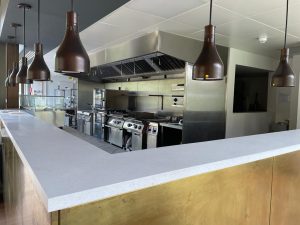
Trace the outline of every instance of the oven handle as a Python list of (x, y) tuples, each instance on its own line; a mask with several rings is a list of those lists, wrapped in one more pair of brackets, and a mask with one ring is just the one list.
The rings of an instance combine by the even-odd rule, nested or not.
[(138, 133), (134, 132), (134, 135), (140, 136), (140, 133)]
[(119, 128), (108, 125), (105, 125), (105, 127), (107, 127), (116, 129), (123, 130), (123, 128)]

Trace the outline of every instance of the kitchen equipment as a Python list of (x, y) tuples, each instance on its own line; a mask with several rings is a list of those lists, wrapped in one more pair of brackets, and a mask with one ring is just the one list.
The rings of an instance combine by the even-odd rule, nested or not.
[(105, 127), (107, 127), (108, 133), (108, 137), (107, 141), (112, 144), (118, 146), (122, 148), (124, 144), (124, 138), (123, 131), (124, 119), (120, 117), (115, 117), (111, 115), (110, 115), (106, 124)]
[(100, 89), (96, 88), (93, 92), (93, 108), (97, 110), (128, 110), (129, 102), (129, 100), (128, 91), (116, 90), (104, 89)]
[(183, 107), (184, 105), (184, 96), (172, 96), (173, 103), (172, 106)]
[(73, 109), (66, 109), (65, 112), (64, 126), (70, 127), (74, 127), (76, 122), (74, 121), (76, 121), (75, 118), (75, 110)]
[(127, 119), (124, 124), (123, 129), (126, 130), (125, 137), (125, 147), (126, 151), (130, 151), (141, 150), (146, 148), (146, 134), (145, 130), (147, 127), (147, 123), (143, 122), (139, 120), (131, 119)]
[(84, 125), (84, 132), (86, 135), (93, 136), (93, 112), (85, 112), (83, 113)]
[(147, 149), (151, 148), (155, 148), (158, 147), (158, 139), (159, 129), (159, 125), (158, 123), (150, 122), (147, 130)]
[(84, 125), (85, 121), (84, 116), (84, 112), (82, 111), (77, 111), (77, 130), (80, 132), (84, 133)]
[[(226, 117), (225, 110), (225, 93), (226, 85), (225, 80), (213, 81), (205, 82), (194, 80), (192, 80), (193, 66), (187, 63), (186, 69), (185, 96), (184, 104), (183, 125), (183, 144), (214, 140), (221, 139), (225, 138)], [(220, 54), (224, 54), (227, 52), (219, 51)]]
[(106, 119), (106, 113), (104, 112), (97, 112), (95, 113), (94, 114), (94, 125), (93, 132), (94, 136), (103, 140), (104, 138), (104, 130)]
[(183, 86), (185, 85), (181, 83), (179, 84), (172, 84), (171, 86), (171, 90), (174, 91), (184, 91), (185, 86)]

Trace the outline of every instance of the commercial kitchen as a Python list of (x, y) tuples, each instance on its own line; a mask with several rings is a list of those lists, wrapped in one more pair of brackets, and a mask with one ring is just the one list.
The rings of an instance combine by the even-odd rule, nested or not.
[(298, 225), (300, 220), (300, 103), (299, 87), (300, 59), (300, 37), (299, 0), (121, 0), (63, 0), (0, 0), (0, 108), (0, 225), (228, 225), (283, 225)]

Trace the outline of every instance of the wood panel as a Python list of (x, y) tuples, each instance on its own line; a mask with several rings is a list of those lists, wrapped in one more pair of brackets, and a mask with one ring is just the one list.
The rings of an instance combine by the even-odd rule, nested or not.
[(274, 167), (274, 178), (272, 192), (272, 202), (271, 225), (299, 225), (300, 221), (300, 152), (296, 152), (289, 154), (285, 155), (275, 158)]
[(267, 225), (269, 218), (272, 169), (272, 159), (266, 160), (189, 178), (115, 197), (106, 200), (61, 211), (61, 225), (171, 225), (242, 225)]
[(4, 167), (4, 201), (6, 221), (6, 225), (51, 225), (52, 218), (50, 213), (48, 213), (42, 202), (34, 184), (28, 171), (23, 165), (14, 147), (9, 138), (2, 138), (4, 147), (3, 149)]

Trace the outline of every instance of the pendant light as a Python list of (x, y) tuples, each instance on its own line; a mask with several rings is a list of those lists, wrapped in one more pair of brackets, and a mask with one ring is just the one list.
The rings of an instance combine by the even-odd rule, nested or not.
[[(9, 76), (9, 86), (14, 86), (12, 87), (16, 86), (16, 78), (19, 68), (19, 64), (18, 62), (14, 62), (13, 64), (13, 68), (11, 74)], [(11, 26), (12, 27), (14, 28), (15, 36), (15, 45), (17, 45), (17, 40), (16, 42), (17, 34), (17, 28), (20, 27), (21, 27), (21, 25), (17, 23), (12, 23)]]
[(55, 71), (63, 74), (88, 73), (90, 69), (90, 62), (89, 57), (86, 51), (83, 46), (79, 36), (78, 25), (78, 18), (76, 13), (74, 10), (73, 0), (71, 0), (71, 11), (67, 12), (66, 28), (66, 32), (63, 40), (56, 53), (55, 64)]
[(32, 83), (32, 80), (27, 80), (27, 59), (25, 55), (26, 51), (26, 30), (26, 10), (27, 10), (31, 9), (31, 5), (25, 3), (21, 3), (17, 6), (22, 9), (23, 9), (23, 43), (24, 47), (23, 51), (22, 64), (20, 69), (17, 75), (16, 82), (21, 84)]
[(27, 79), (37, 81), (50, 81), (50, 71), (45, 62), (43, 56), (43, 46), (40, 40), (40, 0), (38, 0), (38, 41), (39, 42), (35, 43), (34, 49), (35, 47), (35, 56), (32, 63), (29, 67), (27, 77)]
[(289, 59), (289, 48), (286, 48), (287, 31), (288, 19), (288, 12), (289, 0), (287, 0), (286, 13), (285, 35), (284, 42), (284, 47), (281, 51), (281, 55), (279, 64), (272, 78), (271, 86), (276, 87), (294, 87), (295, 85), (295, 76), (293, 71), (290, 66), (288, 61)]
[(23, 23), (24, 21), (23, 30), (23, 42), (24, 48), (23, 52), (24, 54), (22, 58), (22, 64), (20, 69), (17, 75), (17, 83), (22, 84), (28, 84), (33, 83), (32, 80), (27, 80), (27, 59), (25, 54), (26, 52), (26, 31), (26, 18), (25, 16), (26, 12), (26, 8), (27, 10), (31, 9), (31, 5), (30, 5), (26, 3), (21, 3), (17, 6), (21, 9), (23, 9)]
[(205, 31), (203, 47), (201, 52), (193, 67), (193, 79), (196, 80), (222, 80), (224, 77), (224, 65), (218, 53), (215, 43), (215, 28), (216, 27), (211, 24), (212, 12), (212, 0), (210, 0), (210, 10), (209, 25), (205, 26)]

